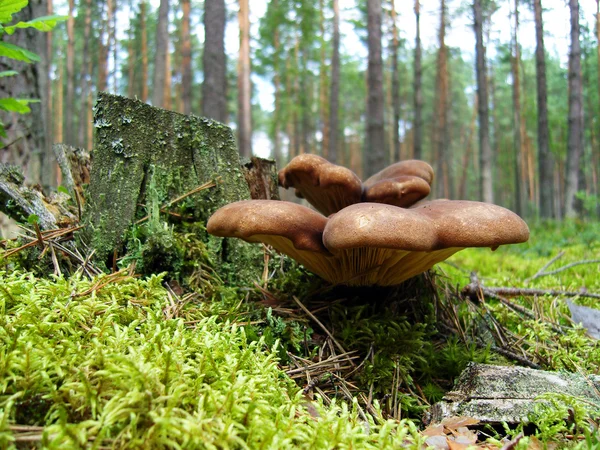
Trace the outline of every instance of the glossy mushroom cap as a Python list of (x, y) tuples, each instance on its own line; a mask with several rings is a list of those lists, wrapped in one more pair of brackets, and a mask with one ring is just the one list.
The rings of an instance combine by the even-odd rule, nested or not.
[(208, 233), (221, 237), (234, 237), (242, 239), (248, 242), (262, 242), (291, 257), (302, 264), (308, 269), (325, 279), (335, 278), (336, 269), (332, 265), (333, 259), (322, 243), (322, 235), (327, 219), (320, 214), (304, 206), (295, 203), (273, 200), (249, 200), (235, 202), (222, 207), (213, 214), (208, 221), (207, 228)]
[(288, 165), (279, 172), (279, 184), (285, 188), (295, 187), (297, 197), (304, 198), (319, 211), (327, 216), (361, 200), (362, 190), (362, 183), (356, 174), (349, 169), (329, 162), (325, 159), (317, 155), (303, 154), (292, 159)]
[(364, 182), (364, 190), (362, 200), (365, 202), (372, 202), (389, 204), (404, 208), (412, 205), (429, 195), (430, 191), (430, 186), (433, 179), (433, 170), (431, 166), (424, 161), (416, 160), (406, 160), (389, 166), (371, 177)]

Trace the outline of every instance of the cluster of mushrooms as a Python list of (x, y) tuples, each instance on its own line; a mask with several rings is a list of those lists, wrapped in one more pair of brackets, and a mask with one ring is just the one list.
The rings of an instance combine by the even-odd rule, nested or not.
[(431, 268), (435, 264), (468, 247), (491, 247), (494, 251), (499, 245), (526, 242), (529, 237), (529, 228), (519, 216), (500, 206), (480, 202), (444, 200), (420, 201), (429, 194), (434, 173), (431, 166), (423, 161), (409, 160), (396, 163), (369, 178), (363, 183), (354, 172), (316, 155), (304, 154), (295, 158), (279, 172), (279, 184), (285, 188), (293, 187), (297, 196), (305, 199), (320, 212), (295, 203), (275, 200), (255, 200), (241, 201), (226, 205), (214, 213), (208, 222), (207, 229), (210, 234), (222, 237), (235, 237), (250, 242), (262, 242), (291, 257), (322, 278), (334, 284), (387, 286), (396, 285)]

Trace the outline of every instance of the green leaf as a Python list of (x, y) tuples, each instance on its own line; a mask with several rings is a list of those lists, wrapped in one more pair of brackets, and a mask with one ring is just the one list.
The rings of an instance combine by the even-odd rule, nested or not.
[(70, 195), (69, 191), (68, 190), (65, 186), (61, 185), (57, 187), (57, 191), (65, 194)]
[(28, 105), (30, 103), (34, 103), (39, 102), (39, 100), (29, 99), (17, 99), (9, 97), (0, 99), (0, 110), (15, 112), (22, 114), (28, 113), (31, 111)]
[(30, 214), (27, 219), (27, 222), (32, 225), (34, 224), (38, 224), (39, 222), (39, 216), (38, 216), (35, 214)]
[(0, 57), (5, 57), (19, 61), (23, 61), (29, 63), (36, 62), (40, 61), (40, 57), (34, 53), (22, 48), (12, 44), (5, 42), (0, 42)]
[(12, 14), (17, 12), (24, 8), (27, 4), (29, 0), (0, 0), (0, 23), (9, 23), (12, 19)]
[(7, 71), (4, 71), (0, 72), (0, 78), (4, 77), (13, 76), (17, 75), (18, 73), (18, 72), (11, 70)]
[(68, 16), (59, 16), (55, 15), (53, 16), (47, 16), (36, 18), (30, 21), (24, 22), (20, 22), (14, 25), (4, 27), (4, 31), (9, 35), (14, 33), (16, 29), (23, 28), (34, 28), (40, 31), (44, 32), (52, 30), (58, 23), (68, 20)]

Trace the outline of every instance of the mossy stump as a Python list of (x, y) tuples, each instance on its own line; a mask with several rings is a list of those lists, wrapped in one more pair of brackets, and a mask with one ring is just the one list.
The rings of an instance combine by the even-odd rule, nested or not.
[[(121, 255), (125, 245), (126, 233), (134, 223), (163, 207), (175, 199), (208, 182), (214, 181), (216, 185), (188, 197), (173, 206), (179, 216), (203, 224), (214, 211), (227, 203), (250, 198), (250, 191), (242, 170), (232, 131), (229, 127), (210, 119), (184, 115), (154, 107), (136, 100), (100, 92), (94, 111), (95, 141), (85, 217), (90, 233), (89, 238), (98, 258), (110, 267), (114, 254)], [(249, 281), (257, 278), (262, 270), (262, 257), (258, 249), (238, 240), (223, 240), (206, 235), (206, 243), (218, 258), (215, 262), (220, 267), (229, 268), (235, 279)]]

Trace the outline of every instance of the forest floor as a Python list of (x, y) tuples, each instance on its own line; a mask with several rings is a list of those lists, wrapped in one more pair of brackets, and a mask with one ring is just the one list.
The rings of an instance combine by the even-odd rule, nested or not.
[[(556, 291), (600, 293), (600, 223), (533, 224), (530, 241), (523, 245), (461, 251), (431, 272), (392, 289), (330, 288), (280, 255), (270, 254), (265, 277), (253, 286), (229, 286), (207, 265), (195, 272), (193, 288), (166, 281), (169, 274), (138, 277), (129, 268), (97, 277), (34, 274), (21, 269), (19, 259), (0, 256), (0, 448), (423, 448), (440, 443), (428, 440), (426, 420), (429, 406), (441, 399), (470, 361), (507, 365), (513, 364), (585, 374), (599, 374), (600, 344), (570, 319), (568, 300), (580, 305), (595, 306), (599, 300), (582, 296), (567, 297)], [(484, 448), (586, 448), (600, 444), (597, 423), (600, 413), (583, 400), (555, 396), (551, 408), (540, 408), (529, 420), (536, 426), (477, 427), (448, 431), (450, 448), (465, 448), (471, 441)], [(519, 295), (498, 294), (494, 287), (517, 288)], [(553, 293), (532, 295), (523, 289), (538, 289)], [(473, 300), (461, 290), (470, 283)], [(574, 264), (553, 274), (545, 273)]]

